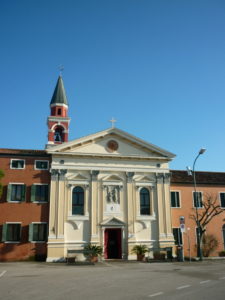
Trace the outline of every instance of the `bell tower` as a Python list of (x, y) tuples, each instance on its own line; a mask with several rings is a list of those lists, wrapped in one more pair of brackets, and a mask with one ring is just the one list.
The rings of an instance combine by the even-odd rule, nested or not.
[(56, 84), (56, 85), (50, 104), (50, 108), (51, 112), (49, 117), (48, 118), (47, 122), (48, 128), (48, 143), (46, 146), (46, 148), (66, 142), (68, 142), (68, 135), (70, 119), (68, 116), (68, 103), (64, 87), (63, 81), (61, 75), (60, 75)]

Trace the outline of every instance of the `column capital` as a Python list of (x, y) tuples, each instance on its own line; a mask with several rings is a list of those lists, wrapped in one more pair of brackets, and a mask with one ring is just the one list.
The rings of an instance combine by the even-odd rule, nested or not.
[(54, 181), (58, 180), (59, 170), (57, 169), (52, 169), (50, 170), (51, 176), (51, 180)]
[(165, 183), (170, 183), (171, 175), (171, 173), (165, 173), (164, 178)]
[(156, 173), (156, 178), (157, 182), (162, 181), (164, 178), (164, 173)]
[(99, 174), (99, 170), (92, 170), (91, 173), (91, 177), (92, 181), (96, 181)]
[(133, 178), (133, 176), (136, 174), (133, 172), (126, 172), (127, 182), (130, 183), (132, 182)]
[(60, 169), (59, 172), (59, 176), (60, 174), (59, 180), (64, 180), (65, 178), (66, 172), (67, 174), (67, 169)]

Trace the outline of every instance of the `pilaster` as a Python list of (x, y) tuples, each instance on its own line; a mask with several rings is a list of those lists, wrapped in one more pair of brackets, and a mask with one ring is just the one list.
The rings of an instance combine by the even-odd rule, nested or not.
[(66, 194), (65, 185), (65, 175), (67, 172), (67, 170), (65, 169), (60, 169), (59, 172), (59, 180), (58, 185), (59, 183), (58, 194), (58, 216), (57, 214), (58, 219), (57, 234), (57, 238), (64, 239), (64, 224), (65, 220), (64, 219), (65, 201), (65, 192)]
[(126, 173), (127, 179), (127, 215), (128, 233), (128, 239), (130, 240), (134, 240), (135, 238), (135, 210), (134, 195), (134, 191), (133, 180), (134, 172), (128, 172)]
[(98, 178), (99, 172), (98, 170), (95, 170), (91, 171), (91, 242), (98, 242), (99, 238), (97, 229), (98, 219)]
[(51, 171), (51, 176), (50, 195), (50, 203), (49, 222), (49, 239), (56, 238), (57, 224), (57, 218), (56, 214), (57, 208), (57, 201), (58, 193), (57, 195), (58, 183), (58, 170), (54, 169), (52, 170)]
[(172, 236), (172, 231), (170, 207), (169, 185), (169, 177), (170, 175), (166, 173), (167, 174), (158, 173), (160, 174), (156, 174), (157, 184), (158, 209), (158, 215), (159, 237), (159, 245), (161, 248), (166, 247), (172, 247), (174, 243), (173, 234)]

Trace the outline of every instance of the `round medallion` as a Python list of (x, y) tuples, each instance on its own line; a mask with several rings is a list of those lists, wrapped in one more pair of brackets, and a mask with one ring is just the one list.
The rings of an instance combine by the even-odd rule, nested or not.
[(112, 140), (111, 140), (107, 142), (107, 149), (109, 152), (113, 152), (117, 150), (119, 146), (117, 142), (118, 141)]

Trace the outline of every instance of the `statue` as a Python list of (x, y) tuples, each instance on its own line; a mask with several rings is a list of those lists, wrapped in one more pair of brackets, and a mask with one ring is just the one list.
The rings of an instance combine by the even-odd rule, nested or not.
[(112, 203), (119, 204), (120, 202), (119, 186), (107, 186), (106, 189), (106, 199), (107, 203)]

